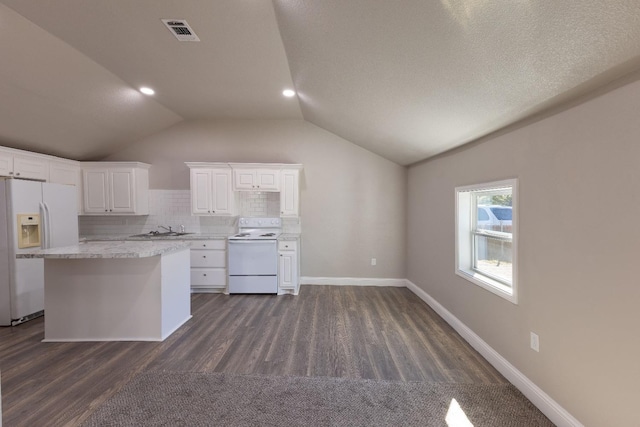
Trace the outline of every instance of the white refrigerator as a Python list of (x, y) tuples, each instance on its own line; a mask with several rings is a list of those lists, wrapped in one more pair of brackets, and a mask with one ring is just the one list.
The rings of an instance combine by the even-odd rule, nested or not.
[(16, 253), (37, 249), (37, 246), (21, 250), (18, 243), (20, 230), (19, 218), (28, 215), (38, 216), (40, 225), (40, 247), (44, 249), (78, 244), (77, 189), (73, 186), (14, 179), (0, 179), (0, 326), (8, 326), (17, 324), (42, 314), (44, 307), (44, 259), (16, 259)]

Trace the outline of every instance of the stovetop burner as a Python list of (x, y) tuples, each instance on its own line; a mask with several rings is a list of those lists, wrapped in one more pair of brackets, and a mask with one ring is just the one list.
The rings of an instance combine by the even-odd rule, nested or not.
[(229, 240), (277, 240), (277, 239), (281, 232), (281, 219), (276, 217), (272, 218), (240, 218), (238, 221), (239, 227), (236, 234), (229, 237)]

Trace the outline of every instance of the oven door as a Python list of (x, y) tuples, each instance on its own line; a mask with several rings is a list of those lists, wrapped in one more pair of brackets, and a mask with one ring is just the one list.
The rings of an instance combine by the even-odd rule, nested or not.
[(252, 276), (277, 275), (278, 263), (277, 240), (229, 240), (228, 251), (229, 251), (228, 260), (229, 276)]

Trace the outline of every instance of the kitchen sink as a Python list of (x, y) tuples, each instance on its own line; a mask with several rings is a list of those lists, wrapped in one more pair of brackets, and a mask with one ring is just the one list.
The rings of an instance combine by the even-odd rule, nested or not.
[(129, 237), (142, 238), (153, 238), (170, 237), (174, 237), (193, 234), (195, 233), (185, 232), (175, 232), (171, 231), (173, 232), (152, 232), (141, 234), (133, 235)]

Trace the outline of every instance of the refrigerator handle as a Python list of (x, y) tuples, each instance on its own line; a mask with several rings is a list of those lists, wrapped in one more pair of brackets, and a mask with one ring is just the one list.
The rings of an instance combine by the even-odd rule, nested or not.
[(47, 249), (50, 249), (52, 245), (52, 222), (50, 209), (47, 203), (43, 202), (46, 212), (46, 218), (45, 231), (47, 238)]
[(48, 227), (46, 225), (46, 221), (47, 215), (46, 208), (43, 202), (39, 203), (40, 207), (41, 221), (40, 228), (41, 226), (40, 232), (42, 241), (41, 245), (42, 249), (46, 249), (48, 244), (47, 239), (46, 231)]
[(51, 245), (51, 220), (49, 210), (49, 206), (45, 203), (39, 203), (42, 210), (42, 230), (39, 231), (42, 235), (42, 249), (48, 249)]

